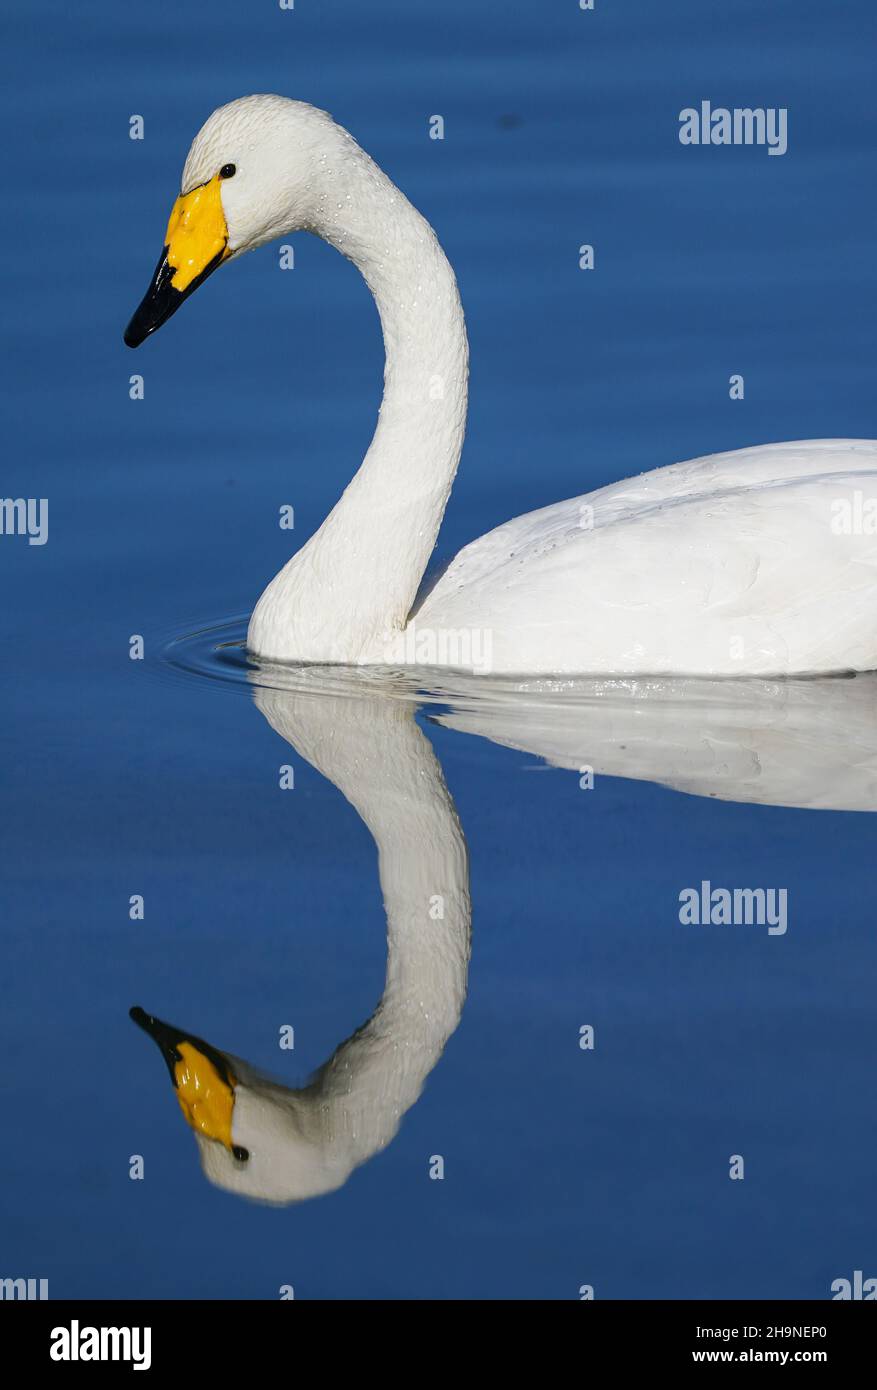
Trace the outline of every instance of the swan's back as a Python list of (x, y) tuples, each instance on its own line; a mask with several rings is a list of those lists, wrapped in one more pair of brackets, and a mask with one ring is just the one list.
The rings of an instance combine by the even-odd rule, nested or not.
[(462, 550), (414, 615), (417, 627), (479, 628), (490, 634), (493, 671), (506, 673), (538, 669), (581, 673), (789, 674), (877, 668), (877, 526), (862, 519), (877, 511), (877, 441), (818, 440), (751, 448), (674, 464), (531, 513), (500, 526)]

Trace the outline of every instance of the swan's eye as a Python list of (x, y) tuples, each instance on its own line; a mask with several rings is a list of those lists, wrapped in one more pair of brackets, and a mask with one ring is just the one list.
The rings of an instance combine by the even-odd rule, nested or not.
[(225, 179), (233, 177), (236, 172), (236, 166), (232, 163), (228, 163), (220, 168), (219, 175), (220, 179)]
[(235, 1159), (240, 1162), (246, 1162), (249, 1158), (249, 1151), (244, 1147), (236, 1145), (232, 1147), (232, 1152)]

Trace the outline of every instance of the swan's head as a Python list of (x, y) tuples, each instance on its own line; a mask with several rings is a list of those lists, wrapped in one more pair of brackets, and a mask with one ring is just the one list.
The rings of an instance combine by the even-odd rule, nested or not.
[(238, 1195), (265, 1202), (284, 1204), (329, 1193), (344, 1184), (357, 1162), (343, 1143), (326, 1137), (318, 1111), (301, 1092), (293, 1091), (259, 1075), (246, 1063), (136, 1007), (131, 1009), (129, 1016), (153, 1038), (165, 1059), (182, 1113), (196, 1136), (203, 1172), (212, 1183)]
[(225, 261), (282, 235), (312, 226), (320, 207), (321, 174), (331, 174), (331, 153), (353, 143), (351, 137), (324, 112), (304, 103), (273, 95), (255, 95), (239, 99), (215, 110), (196, 136), (184, 165), (180, 192), (170, 216), (161, 257), (146, 295), (131, 319), (124, 336), (128, 345), (134, 348), (166, 321), (196, 288)]

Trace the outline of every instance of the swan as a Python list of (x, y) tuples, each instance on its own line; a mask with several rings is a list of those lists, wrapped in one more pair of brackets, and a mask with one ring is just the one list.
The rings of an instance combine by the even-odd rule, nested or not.
[(430, 225), (346, 131), (321, 109), (273, 94), (238, 98), (213, 112), (191, 145), (154, 278), (123, 335), (128, 346), (139, 346), (221, 264), (281, 236), (304, 230), (322, 237), (355, 263), (375, 298), (385, 345), (384, 392), (376, 432), (360, 468), (324, 522), (267, 586), (250, 617), (247, 646), (260, 659), (374, 666), (406, 662), (514, 674), (773, 676), (872, 670), (877, 663), (877, 441), (833, 439), (767, 444), (669, 465), (510, 520), (464, 547), (429, 589), (421, 588), (461, 455), (467, 407), (468, 345), (456, 279)]
[(279, 1206), (323, 1195), (342, 1187), (355, 1169), (389, 1144), (457, 1027), (466, 995), (471, 925), (468, 855), (464, 836), (440, 766), (409, 705), (376, 696), (355, 701), (341, 694), (320, 699), (287, 691), (258, 689), (254, 701), (273, 728), (346, 796), (375, 838), (387, 925), (387, 969), (383, 997), (369, 1021), (341, 1045), (304, 1088), (290, 1088), (267, 1078), (243, 1060), (134, 1006), (130, 1017), (155, 1040), (167, 1064), (180, 1107), (196, 1136), (203, 1171), (210, 1182), (240, 1196)]

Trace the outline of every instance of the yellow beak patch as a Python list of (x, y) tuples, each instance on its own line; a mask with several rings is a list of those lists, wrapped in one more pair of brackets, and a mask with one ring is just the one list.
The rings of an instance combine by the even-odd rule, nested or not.
[(232, 1133), (232, 1115), (234, 1104), (234, 1079), (228, 1082), (221, 1076), (212, 1062), (189, 1041), (176, 1044), (181, 1060), (174, 1066), (174, 1077), (179, 1104), (188, 1123), (198, 1133), (222, 1143), (229, 1150), (233, 1150)]
[(223, 210), (220, 189), (220, 177), (216, 176), (177, 199), (171, 212), (165, 239), (168, 263), (173, 272), (170, 282), (173, 288), (183, 293), (217, 256), (223, 253), (223, 260), (228, 254), (228, 231)]

